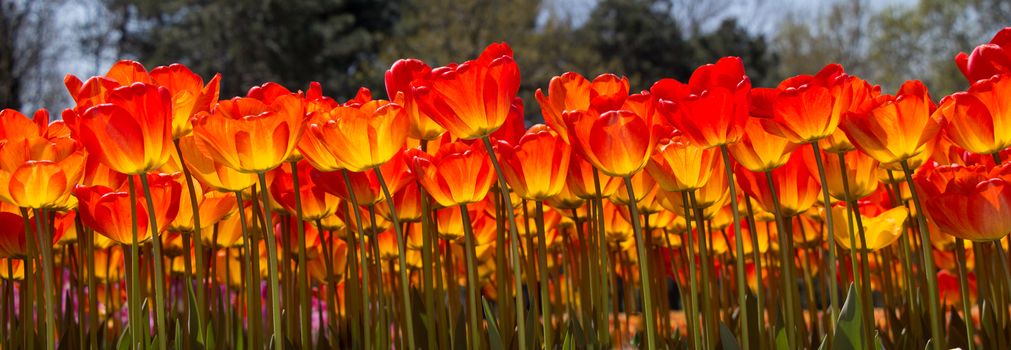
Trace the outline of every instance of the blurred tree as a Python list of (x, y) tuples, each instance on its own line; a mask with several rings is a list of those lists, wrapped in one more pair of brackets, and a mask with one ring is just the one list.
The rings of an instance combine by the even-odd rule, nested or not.
[(222, 96), (244, 94), (249, 87), (267, 81), (276, 81), (291, 89), (304, 89), (310, 81), (320, 81), (328, 94), (345, 97), (353, 95), (360, 83), (376, 86), (380, 83), (372, 73), (379, 68), (373, 66), (379, 50), (399, 15), (400, 1), (346, 0), (294, 0), (280, 1), (258, 0), (211, 0), (203, 1), (181, 0), (102, 0), (121, 24), (111, 28), (119, 34), (119, 51), (142, 60), (148, 68), (180, 61), (207, 78), (216, 71), (222, 73)]
[(52, 82), (59, 82), (62, 77), (61, 73), (55, 71), (54, 66), (63, 48), (63, 43), (55, 39), (60, 32), (53, 19), (63, 5), (63, 1), (57, 0), (38, 1), (26, 0), (0, 0), (0, 108), (12, 108), (19, 109), (52, 106), (62, 95), (55, 93), (61, 86)]
[(742, 58), (747, 74), (755, 86), (762, 85), (766, 86), (778, 83), (775, 79), (775, 68), (779, 56), (770, 51), (770, 47), (764, 35), (751, 33), (744, 28), (740, 26), (736, 18), (727, 18), (722, 21), (717, 28), (710, 32), (701, 34), (693, 39), (692, 42), (696, 55), (693, 66), (711, 63), (724, 56), (738, 56)]

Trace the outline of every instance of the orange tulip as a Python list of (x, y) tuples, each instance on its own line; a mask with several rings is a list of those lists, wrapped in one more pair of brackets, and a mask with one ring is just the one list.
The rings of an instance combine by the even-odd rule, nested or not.
[(748, 98), (751, 83), (745, 73), (742, 61), (737, 57), (723, 57), (714, 64), (709, 64), (699, 67), (693, 73), (687, 85), (672, 79), (664, 79), (659, 81), (650, 88), (650, 92), (660, 99), (661, 110), (669, 122), (693, 142), (706, 148), (735, 143), (742, 137), (744, 125), (749, 116), (749, 105)]
[(522, 198), (539, 201), (555, 195), (561, 192), (570, 160), (570, 148), (560, 137), (545, 126), (540, 124), (532, 127), (519, 141), (515, 146), (500, 140), (497, 148), (505, 177), (510, 187)]
[(46, 139), (38, 136), (8, 140), (0, 146), (0, 200), (25, 208), (65, 208), (72, 207), (74, 202), (70, 197), (74, 186), (83, 178), (87, 156), (82, 146), (73, 139), (67, 138)]
[(168, 66), (155, 67), (150, 73), (151, 78), (155, 84), (166, 87), (171, 95), (172, 109), (172, 134), (174, 139), (178, 139), (190, 133), (192, 129), (191, 118), (200, 112), (207, 112), (218, 99), (220, 90), (220, 74), (216, 74), (205, 86), (201, 77), (182, 64), (175, 63)]
[[(205, 190), (200, 186), (194, 186), (199, 201), (198, 208), (201, 224), (200, 230), (212, 227), (226, 217), (235, 213), (237, 200), (234, 195), (218, 192)], [(175, 218), (167, 229), (176, 232), (194, 232), (193, 214), (191, 205), (181, 205)], [(188, 188), (180, 182), (181, 189), (180, 198), (188, 200), (189, 198)], [(177, 179), (177, 181), (185, 181), (182, 179)]]
[(506, 43), (496, 43), (488, 46), (479, 58), (459, 64), (453, 64), (433, 69), (427, 77), (415, 85), (414, 94), (418, 97), (422, 111), (448, 130), (455, 137), (468, 140), (484, 137), (495, 131), (505, 122), (520, 86), (520, 73), (511, 49)]
[(991, 39), (989, 43), (978, 46), (972, 51), (971, 55), (961, 52), (955, 56), (955, 62), (965, 77), (971, 82), (989, 78), (993, 75), (1011, 73), (1011, 27), (1006, 27), (1001, 30)]
[[(148, 208), (143, 197), (139, 195), (135, 203), (130, 203), (127, 184), (117, 190), (102, 186), (80, 186), (75, 189), (74, 193), (80, 202), (79, 211), (83, 222), (100, 234), (121, 244), (129, 244), (133, 242), (132, 233), (133, 223), (131, 219), (131, 205), (136, 206), (138, 237), (139, 242), (146, 241), (151, 238), (148, 220)], [(182, 186), (170, 175), (160, 174), (149, 174), (150, 191), (155, 207), (149, 210), (154, 210), (158, 225), (157, 231), (162, 232), (174, 219), (178, 212), (180, 195)], [(141, 193), (142, 189), (138, 187), (134, 191)]]
[[(566, 178), (566, 186), (572, 193), (575, 196), (582, 199), (589, 199), (597, 197), (597, 192), (593, 177), (594, 170), (593, 165), (588, 162), (580, 154), (574, 154), (571, 156)], [(622, 184), (622, 179), (601, 174), (598, 174), (600, 185), (601, 197), (606, 198), (612, 195)]]
[(868, 113), (852, 113), (840, 123), (840, 127), (846, 134), (849, 139), (857, 148), (885, 165), (910, 159), (926, 151), (931, 142), (944, 125), (944, 119), (933, 113), (936, 106), (930, 98), (926, 88), (920, 81), (908, 81), (902, 85), (895, 97), (883, 95), (876, 98), (875, 105)]
[[(572, 147), (576, 150), (597, 169), (610, 176), (619, 177), (629, 176), (643, 169), (646, 165), (657, 142), (653, 114), (648, 112), (640, 114), (626, 109), (608, 111), (599, 115), (583, 111), (573, 111), (564, 113)], [(650, 95), (636, 95), (628, 98), (645, 99), (649, 105), (653, 99)]]
[(217, 161), (201, 151), (198, 144), (196, 137), (191, 135), (184, 137), (179, 140), (179, 147), (183, 155), (185, 165), (188, 169), (193, 177), (202, 184), (224, 192), (236, 192), (245, 190), (252, 186), (257, 180), (257, 176), (254, 174), (240, 172)]
[(1011, 106), (1007, 105), (1006, 100), (1011, 94), (1011, 74), (1006, 74), (976, 81), (966, 92), (956, 93), (944, 99), (938, 112), (944, 116), (947, 122), (945, 133), (946, 137), (953, 143), (971, 152), (979, 154), (993, 154), (1011, 146)]
[[(860, 202), (858, 206), (862, 221), (867, 245), (865, 247), (857, 241), (857, 245), (869, 251), (876, 251), (884, 248), (894, 243), (905, 230), (905, 223), (909, 214), (903, 206), (887, 210), (876, 204), (868, 202)], [(847, 220), (835, 220), (834, 240), (844, 249), (850, 249), (855, 245), (850, 243), (849, 230), (849, 224)], [(834, 205), (831, 210), (836, 217), (846, 218), (846, 207), (842, 205)]]
[(756, 114), (762, 119), (763, 127), (771, 133), (786, 138), (793, 143), (807, 143), (827, 137), (834, 133), (848, 106), (843, 97), (837, 93), (842, 90), (847, 77), (839, 64), (830, 64), (815, 75), (800, 75), (784, 80), (774, 89), (755, 88), (755, 98), (768, 99), (768, 101), (755, 103), (771, 106), (771, 115)]
[(296, 215), (298, 209), (295, 200), (295, 190), (299, 191), (301, 202), (301, 209), (304, 220), (310, 222), (330, 215), (336, 209), (338, 198), (324, 191), (323, 187), (315, 183), (315, 179), (311, 175), (312, 167), (307, 161), (299, 161), (297, 165), (299, 188), (294, 188), (293, 176), (290, 167), (279, 167), (272, 171), (274, 175), (269, 187), (272, 196), (289, 214)]
[[(383, 199), (381, 187), (374, 171), (354, 172), (349, 171), (348, 176), (358, 205), (363, 206), (374, 205)], [(414, 181), (414, 174), (409, 168), (404, 152), (398, 152), (392, 159), (380, 167), (391, 193), (397, 192), (408, 183)], [(342, 173), (338, 171), (326, 172), (312, 169), (309, 174), (313, 182), (325, 191), (345, 201), (351, 201), (351, 196), (348, 190)]]
[(603, 74), (597, 77), (591, 82), (581, 75), (573, 72), (568, 72), (551, 79), (548, 89), (549, 96), (545, 96), (541, 88), (536, 91), (535, 96), (540, 106), (545, 123), (559, 134), (566, 143), (570, 142), (567, 128), (563, 117), (564, 111), (579, 110), (585, 111), (594, 110), (600, 112), (617, 109), (622, 105), (629, 92), (629, 83), (627, 78), (617, 76), (613, 74)]
[[(402, 188), (392, 194), (395, 211), (400, 222), (415, 222), (420, 220), (423, 213), (421, 209), (421, 199), (418, 184), (412, 180), (404, 184)], [(378, 205), (376, 208), (378, 214), (387, 219), (392, 220), (392, 216), (390, 214), (388, 205)]]
[(728, 150), (736, 161), (748, 170), (755, 172), (763, 172), (774, 169), (785, 164), (788, 160), (791, 152), (800, 146), (791, 142), (787, 139), (768, 132), (764, 128), (760, 118), (749, 118), (744, 128), (745, 133), (739, 142), (728, 146)]
[(219, 102), (210, 113), (200, 112), (193, 120), (193, 131), (197, 141), (198, 148), (216, 161), (238, 171), (246, 173), (256, 173), (271, 170), (287, 160), (295, 152), (296, 146), (303, 130), (304, 103), (300, 96), (293, 94), (284, 94), (273, 98), (271, 103), (248, 97), (239, 97)]
[(146, 173), (159, 167), (167, 162), (173, 148), (172, 144), (171, 123), (172, 114), (171, 98), (166, 88), (142, 83), (136, 83), (129, 86), (117, 88), (109, 93), (106, 103), (89, 108), (80, 119), (79, 139), (92, 156), (96, 157), (105, 165), (114, 170), (129, 175)]
[(1011, 184), (1011, 162), (989, 169), (982, 165), (972, 165), (968, 166), (954, 165), (936, 166), (930, 163), (913, 175), (917, 191), (923, 195), (923, 205), (928, 218), (942, 231), (962, 239), (979, 242), (987, 242), (1000, 239), (1011, 232)]
[[(299, 150), (315, 168), (325, 171), (331, 171), (342, 169), (358, 172), (369, 170), (390, 160), (404, 146), (410, 126), (410, 121), (400, 104), (382, 100), (374, 100), (356, 107), (340, 106), (326, 112), (315, 112), (306, 122), (306, 132), (299, 144)], [(404, 100), (401, 94), (397, 101)]]
[[(857, 200), (870, 195), (878, 188), (877, 174), (879, 162), (860, 152), (849, 152), (845, 154), (845, 169), (841, 169), (841, 165), (838, 156), (822, 151), (823, 164), (825, 168), (827, 185), (829, 193), (832, 197), (844, 201)], [(801, 151), (809, 169), (816, 169), (817, 165), (813, 156), (813, 151), (810, 147)], [(849, 192), (845, 192), (842, 175), (845, 170)]]
[(670, 138), (661, 141), (646, 167), (647, 172), (652, 176), (664, 191), (674, 192), (695, 190), (704, 186), (710, 179), (716, 166), (720, 164), (722, 157), (718, 150), (701, 146), (693, 143), (687, 138), (680, 135), (676, 135)]
[(432, 69), (423, 61), (415, 59), (402, 59), (395, 62), (385, 74), (385, 83), (388, 98), (394, 98), (399, 93), (404, 94), (403, 106), (410, 122), (409, 137), (420, 140), (435, 140), (447, 130), (437, 123), (420, 108), (418, 99), (413, 92), (411, 84), (420, 81), (428, 75)]
[[(804, 161), (802, 155), (792, 155), (785, 165), (771, 171), (772, 178), (779, 201), (781, 214), (787, 216), (795, 216), (803, 213), (813, 206), (820, 194), (821, 188), (816, 178)], [(774, 205), (772, 194), (765, 174), (751, 171), (739, 165), (734, 170), (741, 189), (745, 194), (752, 198), (767, 211), (773, 211)]]
[(89, 108), (106, 102), (108, 93), (117, 88), (130, 85), (135, 83), (154, 84), (153, 80), (144, 67), (138, 62), (126, 60), (121, 60), (112, 65), (106, 75), (92, 77), (83, 82), (75, 76), (68, 74), (64, 79), (64, 84), (77, 105), (73, 108), (77, 113), (82, 113)]
[[(15, 258), (22, 259), (27, 257), (27, 252), (25, 228), (25, 220), (19, 213), (15, 213), (16, 208), (5, 207), (6, 210), (0, 211), (0, 258)], [(35, 229), (33, 218), (29, 218), (28, 222), (31, 229)]]
[(469, 146), (459, 141), (441, 146), (436, 156), (429, 156), (424, 153), (416, 153), (413, 159), (413, 168), (426, 192), (440, 205), (445, 207), (478, 202), (484, 199), (495, 179), (494, 170), (483, 146), (480, 142), (474, 142)]

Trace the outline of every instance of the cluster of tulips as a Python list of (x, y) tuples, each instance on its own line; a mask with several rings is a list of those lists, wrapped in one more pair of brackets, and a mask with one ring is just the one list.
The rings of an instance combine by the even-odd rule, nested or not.
[(536, 95), (545, 124), (525, 127), (519, 70), (508, 44), (491, 44), (477, 59), (436, 68), (416, 59), (399, 60), (385, 73), (387, 100), (374, 99), (367, 88), (343, 104), (323, 94), (318, 83), (296, 93), (274, 82), (254, 87), (244, 96), (220, 100), (218, 75), (207, 82), (179, 63), (147, 70), (137, 62), (119, 61), (103, 76), (64, 79), (75, 104), (54, 122), (44, 109), (29, 118), (11, 109), (0, 112), (0, 348), (152, 348), (159, 349), (408, 348), (596, 348), (617, 347), (734, 349), (986, 347), (1011, 347), (1011, 262), (1006, 251), (1011, 220), (1011, 116), (1011, 28), (1005, 28), (992, 41), (954, 59), (970, 83), (968, 89), (935, 101), (920, 81), (908, 81), (892, 95), (832, 64), (815, 74), (791, 77), (774, 88), (752, 87), (739, 58), (729, 57), (698, 68), (687, 83), (666, 78), (635, 94), (626, 79), (608, 73), (591, 80), (572, 72), (556, 77)]

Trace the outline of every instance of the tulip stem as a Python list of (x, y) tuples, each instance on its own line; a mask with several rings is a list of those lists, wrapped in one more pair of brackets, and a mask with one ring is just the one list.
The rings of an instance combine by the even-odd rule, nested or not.
[[(685, 249), (688, 260), (689, 288), (689, 302), (692, 311), (687, 318), (692, 326), (691, 332), (693, 340), (693, 344), (695, 348), (702, 348), (703, 344), (701, 338), (703, 331), (700, 327), (698, 296), (697, 267), (695, 256), (695, 246), (692, 229), (692, 219), (691, 208), (689, 204), (688, 191), (681, 191), (682, 202), (682, 206), (684, 210), (684, 216), (686, 231)], [(678, 273), (674, 270), (675, 278)]]
[[(204, 326), (203, 320), (203, 314), (206, 310), (205, 271), (204, 255), (205, 253), (202, 241), (202, 234), (199, 207), (199, 200), (196, 195), (194, 181), (191, 173), (184, 160), (179, 141), (175, 140), (174, 142), (176, 150), (187, 186), (193, 219), (193, 232), (195, 255), (196, 271), (195, 275), (197, 282), (196, 297), (197, 301), (196, 314), (197, 325), (202, 330)], [(205, 332), (201, 331), (197, 332), (199, 341), (205, 341), (200, 337)], [(186, 286), (190, 286), (189, 281)]]
[(831, 317), (829, 320), (829, 329), (835, 329), (834, 325), (838, 319), (839, 307), (839, 293), (837, 276), (836, 251), (836, 246), (834, 238), (834, 233), (833, 216), (831, 210), (831, 198), (829, 194), (826, 174), (820, 148), (817, 141), (811, 142), (811, 144), (818, 172), (822, 193), (823, 205), (825, 209), (825, 219), (828, 241), (828, 255), (829, 291), (831, 310)]
[[(608, 328), (608, 313), (612, 316), (616, 332), (620, 332), (617, 312), (619, 312), (617, 307), (612, 308), (611, 297), (609, 284), (611, 280), (609, 271), (614, 268), (609, 261), (609, 250), (607, 245), (606, 228), (604, 214), (603, 197), (600, 181), (599, 169), (593, 168), (593, 175), (595, 195), (592, 200), (596, 211), (595, 218), (597, 222), (597, 234), (596, 238), (597, 248), (596, 256), (590, 257), (601, 264), (597, 278), (599, 284), (596, 295), (598, 304), (600, 308), (598, 312), (600, 314), (599, 339), (605, 346), (610, 344), (610, 334)], [(617, 293), (613, 297), (618, 298)], [(590, 250), (592, 253), (592, 246)]]
[[(304, 224), (305, 224), (301, 198), (300, 183), (298, 167), (296, 160), (289, 163), (291, 168), (296, 215), (298, 221), (296, 226), (298, 243), (297, 259), (298, 269), (297, 276), (298, 290), (300, 302), (300, 320), (301, 324), (300, 331), (300, 339), (303, 347), (311, 347), (311, 332), (312, 324), (310, 320), (312, 309), (310, 303), (308, 273), (308, 268), (306, 255), (307, 245)], [(317, 229), (322, 233), (322, 228)], [(322, 327), (319, 332), (323, 332)]]
[[(240, 223), (240, 228), (244, 243), (243, 248), (245, 252), (243, 256), (245, 260), (243, 271), (246, 275), (246, 302), (249, 315), (247, 322), (249, 330), (248, 335), (249, 345), (258, 348), (259, 338), (259, 317), (261, 308), (259, 299), (260, 291), (260, 272), (257, 265), (253, 263), (259, 259), (258, 248), (255, 239), (248, 228), (244, 202), (241, 191), (236, 191), (235, 194), (237, 204)], [(255, 285), (255, 287), (250, 287), (250, 285)], [(239, 322), (241, 329), (241, 319)], [(254, 251), (258, 252), (254, 255)], [(227, 288), (227, 280), (225, 283)]]
[(134, 176), (128, 176), (129, 193), (132, 225), (132, 238), (130, 246), (130, 276), (128, 288), (128, 320), (130, 331), (132, 348), (136, 349), (140, 349), (144, 346), (140, 332), (143, 331), (141, 323), (140, 306), (140, 289), (141, 285), (139, 281), (139, 233), (136, 192)]
[(405, 237), (402, 230), (391, 193), (383, 176), (380, 167), (376, 166), (374, 170), (388, 205), (391, 219), (396, 233), (395, 238), (399, 255), (398, 261), (400, 270), (401, 288), (400, 288), (404, 306), (404, 311), (406, 316), (403, 324), (407, 334), (408, 349), (415, 349), (414, 331), (412, 318), (414, 314), (410, 298), (410, 284), (407, 273), (408, 269), (406, 264), (407, 256), (404, 241)]
[(639, 220), (637, 204), (635, 198), (633, 186), (631, 180), (631, 176), (623, 177), (626, 189), (629, 199), (628, 207), (630, 212), (630, 221), (632, 221), (639, 261), (640, 279), (642, 286), (642, 294), (644, 306), (642, 316), (645, 320), (647, 332), (647, 348), (651, 350), (656, 348), (656, 329), (652, 298), (651, 280), (650, 276), (649, 263), (643, 231)]
[[(841, 178), (844, 192), (844, 202), (847, 218), (852, 276), (852, 281), (859, 292), (857, 296), (857, 305), (861, 308), (863, 316), (862, 320), (865, 336), (866, 346), (873, 347), (870, 343), (873, 326), (873, 302), (871, 298), (870, 287), (866, 282), (864, 278), (868, 272), (862, 268), (859, 262), (867, 264), (867, 246), (860, 216), (859, 205), (850, 190), (848, 175), (844, 153), (837, 153)], [(859, 228), (861, 240), (857, 241), (856, 232)], [(826, 211), (831, 211), (831, 206), (826, 205)], [(828, 240), (834, 240), (835, 236), (829, 236)], [(858, 260), (858, 250), (860, 254), (860, 260)]]
[(721, 145), (720, 148), (728, 181), (734, 232), (736, 248), (736, 254), (735, 259), (736, 265), (738, 304), (740, 311), (741, 332), (742, 344), (744, 349), (750, 349), (751, 342), (750, 337), (749, 317), (746, 301), (746, 294), (747, 282), (744, 269), (745, 269), (744, 259), (746, 258), (744, 251), (743, 237), (741, 233), (741, 224), (737, 198), (736, 187), (733, 174), (729, 152), (726, 145)]
[(542, 201), (535, 201), (535, 209), (536, 213), (535, 220), (535, 224), (537, 228), (538, 240), (538, 248), (540, 251), (538, 255), (538, 268), (540, 271), (540, 286), (541, 302), (544, 342), (545, 349), (553, 349), (552, 321), (551, 302), (549, 294), (549, 273), (547, 263), (547, 244), (546, 240), (543, 205)]
[(263, 215), (266, 240), (266, 245), (268, 256), (268, 267), (269, 289), (271, 297), (273, 337), (271, 341), (275, 350), (283, 349), (285, 340), (283, 336), (280, 318), (281, 314), (279, 291), (278, 267), (276, 238), (274, 235), (274, 229), (271, 215), (268, 186), (264, 172), (258, 172), (261, 190), (262, 213)]
[[(370, 273), (367, 258), (367, 251), (365, 247), (365, 237), (360, 208), (357, 203), (357, 199), (351, 183), (347, 170), (341, 170), (350, 201), (346, 201), (345, 204), (352, 208), (359, 240), (351, 238), (352, 245), (356, 243), (360, 251), (360, 263), (363, 292), (363, 316), (365, 349), (370, 349), (373, 335), (371, 328), (373, 326), (371, 320), (371, 309), (369, 275)], [(353, 236), (353, 233), (349, 232), (349, 236)]]
[(46, 350), (52, 350), (55, 348), (56, 325), (55, 321), (54, 280), (52, 248), (52, 240), (46, 228), (44, 216), (47, 216), (44, 210), (38, 209), (34, 209), (34, 216), (36, 224), (37, 237), (42, 261), (43, 289), (42, 293), (44, 297), (46, 333), (44, 336), (46, 343)]
[(471, 343), (469, 348), (476, 349), (480, 348), (480, 333), (477, 304), (477, 281), (475, 263), (475, 256), (476, 252), (475, 248), (471, 219), (466, 204), (459, 204), (464, 232), (464, 241), (465, 245), (464, 249), (466, 266), (467, 280), (467, 298), (468, 308), (467, 312), (470, 325)]
[(929, 227), (926, 221), (920, 200), (912, 178), (912, 172), (906, 159), (900, 162), (904, 174), (905, 180), (908, 184), (916, 213), (916, 217), (919, 225), (920, 238), (924, 245), (922, 249), (923, 270), (926, 278), (928, 293), (928, 298), (925, 302), (929, 303), (930, 321), (934, 350), (940, 350), (943, 346), (944, 340), (944, 336), (942, 324), (942, 317), (939, 304), (940, 300), (936, 278), (936, 267), (934, 264), (931, 250), (929, 246), (930, 239), (929, 234)]
[(796, 349), (796, 324), (794, 320), (795, 315), (794, 310), (794, 294), (796, 285), (796, 281), (793, 275), (793, 253), (788, 244), (790, 239), (792, 239), (792, 232), (787, 232), (780, 206), (780, 202), (772, 176), (771, 170), (765, 172), (768, 187), (773, 204), (773, 212), (777, 230), (777, 236), (779, 243), (781, 273), (784, 280), (783, 287), (785, 300), (780, 302), (786, 305), (785, 309), (786, 321), (784, 325), (789, 349)]
[(997, 165), (998, 166), (1002, 164), (1001, 158), (999, 152), (999, 151), (991, 154), (996, 166)]
[(165, 321), (165, 303), (164, 272), (160, 238), (154, 205), (150, 190), (149, 182), (146, 176), (139, 176), (144, 193), (147, 207), (146, 208), (149, 218), (148, 226), (151, 232), (152, 252), (155, 295), (156, 326), (158, 330), (158, 343), (161, 349), (167, 349), (168, 331)]
[(975, 350), (974, 333), (974, 327), (972, 319), (971, 304), (969, 296), (970, 294), (967, 277), (966, 264), (966, 255), (963, 240), (956, 237), (954, 243), (957, 262), (957, 266), (959, 274), (959, 283), (961, 295), (963, 311), (965, 316), (965, 323), (968, 350)]
[(518, 253), (519, 241), (515, 217), (508, 187), (505, 178), (498, 160), (495, 154), (493, 146), (488, 136), (484, 136), (482, 139), (486, 147), (490, 159), (497, 175), (499, 188), (502, 195), (509, 225), (510, 235), (509, 239), (510, 257), (512, 261), (513, 276), (516, 292), (515, 306), (516, 310), (516, 319), (519, 350), (525, 350), (527, 347), (527, 342), (525, 324), (525, 306), (523, 300), (523, 289), (522, 285), (520, 263)]

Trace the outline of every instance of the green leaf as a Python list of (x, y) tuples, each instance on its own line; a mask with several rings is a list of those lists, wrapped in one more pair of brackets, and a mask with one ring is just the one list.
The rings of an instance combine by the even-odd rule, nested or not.
[(832, 349), (841, 350), (863, 350), (862, 318), (860, 308), (857, 304), (857, 291), (851, 282), (849, 287), (847, 297), (840, 312), (838, 321), (835, 329)]
[(183, 349), (182, 329), (180, 323), (179, 319), (176, 319), (175, 326), (175, 334), (174, 345), (175, 349), (179, 350)]
[(116, 350), (129, 350), (133, 347), (131, 345), (132, 335), (128, 325), (124, 327), (123, 331), (119, 337), (117, 341)]
[(504, 350), (504, 343), (499, 330), (496, 319), (486, 299), (482, 297), (482, 303), (488, 324), (489, 340), (491, 350)]
[(781, 328), (777, 333), (775, 340), (776, 348), (778, 350), (789, 350), (788, 340), (786, 334), (785, 328)]
[(216, 349), (215, 335), (213, 325), (210, 323), (208, 323), (206, 334), (203, 345), (206, 350), (211, 350)]
[(571, 324), (570, 322), (570, 326), (566, 328), (566, 330), (563, 339), (564, 339), (562, 345), (562, 350), (571, 350), (575, 349), (574, 343), (572, 337)]
[(724, 323), (720, 322), (720, 331), (721, 345), (723, 350), (739, 350), (740, 348), (736, 338), (732, 332)]

